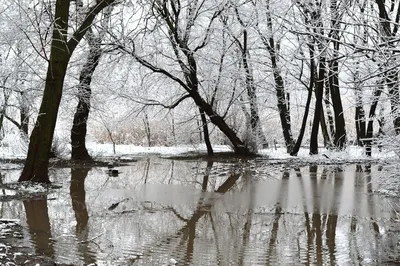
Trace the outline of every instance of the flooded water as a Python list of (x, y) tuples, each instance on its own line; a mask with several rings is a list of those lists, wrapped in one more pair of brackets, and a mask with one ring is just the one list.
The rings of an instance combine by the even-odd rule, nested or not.
[[(360, 165), (338, 166), (319, 166), (313, 165), (296, 169), (270, 165), (267, 161), (257, 160), (229, 162), (179, 161), (155, 158), (141, 159), (128, 166), (117, 167), (120, 172), (118, 176), (108, 176), (106, 168), (52, 169), (53, 180), (63, 187), (46, 196), (23, 201), (11, 201), (1, 202), (1, 218), (20, 218), (23, 229), (15, 244), (27, 247), (38, 254), (45, 254), (59, 262), (77, 265), (88, 265), (92, 263), (99, 265), (218, 265), (395, 265), (400, 262), (400, 229), (399, 222), (400, 200), (375, 194), (377, 175), (382, 169), (377, 166)], [(15, 181), (20, 171), (10, 170), (5, 173), (5, 182)]]

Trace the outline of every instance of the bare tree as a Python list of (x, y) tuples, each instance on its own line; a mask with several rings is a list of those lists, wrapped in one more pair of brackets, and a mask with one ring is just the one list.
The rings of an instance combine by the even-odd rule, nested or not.
[[(215, 6), (207, 6), (211, 3), (205, 3), (205, 1), (192, 1), (183, 3), (179, 2), (154, 0), (145, 3), (152, 8), (146, 12), (148, 12), (145, 25), (149, 27), (153, 25), (151, 29), (147, 28), (143, 29), (141, 35), (135, 36), (135, 39), (129, 36), (121, 37), (128, 41), (123, 43), (119, 37), (115, 38), (116, 44), (119, 49), (135, 58), (141, 65), (155, 73), (158, 73), (174, 82), (186, 91), (187, 97), (189, 96), (201, 111), (201, 113), (205, 113), (213, 124), (217, 126), (226, 136), (230, 141), (236, 154), (250, 154), (249, 150), (238, 136), (234, 129), (227, 124), (223, 116), (219, 115), (210, 103), (202, 95), (200, 90), (202, 85), (199, 76), (198, 54), (206, 47), (210, 40), (210, 36), (213, 31), (213, 27), (222, 11), (223, 7)], [(153, 56), (141, 55), (137, 48), (137, 42), (144, 41), (150, 31), (166, 37), (169, 46), (163, 48), (172, 52), (172, 54), (164, 55), (158, 54), (172, 61), (174, 65), (171, 70), (158, 66), (153, 60)], [(195, 21), (201, 18), (207, 20), (207, 25), (200, 36), (196, 39), (192, 39), (194, 29), (197, 25)], [(177, 72), (176, 65), (181, 70)], [(144, 10), (148, 7), (143, 6)]]
[(277, 100), (277, 104), (281, 125), (286, 147), (288, 153), (292, 152), (294, 146), (294, 142), (292, 134), (289, 103), (289, 100), (285, 91), (284, 79), (281, 74), (279, 63), (279, 51), (274, 36), (270, 6), (270, 2), (269, 0), (265, 2), (266, 25), (267, 30), (267, 34), (262, 33), (262, 32), (258, 26), (257, 30), (260, 36), (262, 42), (269, 54), (273, 75)]
[[(261, 144), (264, 148), (267, 144), (267, 141), (261, 125), (261, 121), (259, 112), (257, 92), (257, 87), (255, 83), (255, 79), (253, 74), (252, 65), (250, 54), (250, 48), (248, 44), (248, 29), (251, 24), (251, 21), (245, 21), (245, 18), (242, 17), (239, 10), (242, 6), (232, 3), (232, 8), (236, 18), (240, 26), (240, 33), (239, 37), (234, 35), (231, 29), (231, 36), (240, 52), (239, 51), (241, 62), (239, 65), (243, 67), (245, 88), (249, 105), (249, 113), (242, 108), (244, 112), (247, 119), (249, 119), (248, 124), (250, 125), (252, 136), (253, 141), (256, 141), (256, 144)], [(228, 20), (222, 20), (228, 29)], [(242, 36), (243, 40), (241, 42), (240, 37)], [(248, 8), (244, 3), (244, 8)]]
[(390, 98), (391, 108), (393, 119), (393, 124), (397, 135), (400, 134), (400, 119), (399, 100), (400, 102), (399, 93), (399, 75), (397, 70), (398, 60), (396, 54), (393, 49), (399, 43), (397, 35), (399, 29), (400, 11), (399, 3), (397, 9), (395, 9), (397, 1), (392, 0), (390, 6), (386, 5), (384, 0), (375, 0), (378, 7), (381, 38), (384, 44), (382, 66), (384, 70), (384, 75)]
[(102, 10), (116, 1), (114, 0), (106, 0), (96, 1), (96, 4), (88, 9), (85, 18), (74, 33), (70, 39), (68, 39), (69, 15), (70, 1), (57, 0), (55, 4), (54, 23), (53, 33), (50, 52), (50, 56), (44, 91), (38, 117), (30, 137), (28, 152), (26, 161), (22, 172), (19, 181), (33, 181), (46, 183), (50, 182), (48, 175), (49, 154), (56, 124), (58, 111), (63, 90), (64, 80), (69, 60), (73, 52), (82, 38), (90, 27), (97, 14)]
[(112, 6), (106, 9), (101, 22), (101, 26), (97, 35), (92, 28), (89, 28), (86, 34), (86, 38), (89, 45), (89, 52), (86, 62), (82, 68), (79, 79), (78, 90), (78, 100), (79, 100), (74, 117), (73, 124), (71, 131), (71, 159), (74, 160), (93, 160), (92, 159), (87, 150), (86, 145), (87, 121), (89, 116), (91, 96), (92, 93), (91, 86), (92, 77), (99, 63), (101, 57), (104, 52), (101, 46), (102, 40), (107, 30), (112, 10)]
[(331, 42), (333, 46), (332, 59), (329, 60), (328, 65), (329, 66), (328, 77), (329, 86), (326, 87), (326, 92), (329, 92), (331, 97), (335, 118), (335, 128), (332, 133), (333, 137), (333, 142), (336, 147), (340, 149), (344, 148), (346, 141), (346, 134), (344, 114), (340, 92), (339, 81), (339, 61), (340, 35), (342, 19), (346, 5), (344, 2), (340, 2), (340, 6), (336, 0), (331, 0), (330, 12), (331, 18), (331, 29), (328, 33), (328, 38), (332, 38)]

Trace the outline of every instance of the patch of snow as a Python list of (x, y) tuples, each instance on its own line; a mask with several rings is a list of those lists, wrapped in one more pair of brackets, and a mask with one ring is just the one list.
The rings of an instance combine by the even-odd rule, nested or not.
[(47, 188), (43, 186), (43, 185), (39, 183), (23, 182), (18, 184), (21, 184), (19, 189), (25, 192), (30, 193), (43, 193), (47, 191)]
[(22, 167), (21, 165), (12, 163), (4, 163), (2, 164), (1, 164), (0, 168), (3, 170), (12, 170), (21, 169)]
[(14, 255), (14, 260), (18, 257), (16, 256), (20, 256), (24, 255), (24, 254), (20, 252), (16, 252), (12, 255)]
[(171, 258), (169, 261), (170, 264), (173, 265), (177, 264), (177, 261), (175, 259)]
[[(94, 156), (106, 156), (124, 156), (122, 157), (137, 155), (161, 155), (165, 156), (178, 155), (188, 153), (207, 153), (206, 145), (186, 145), (169, 147), (163, 146), (157, 146), (149, 147), (130, 145), (116, 145), (116, 154), (113, 153), (113, 144), (100, 144), (91, 142), (86, 145), (90, 153)], [(213, 148), (215, 152), (228, 152), (233, 150), (229, 146), (223, 145), (214, 145)]]
[[(356, 146), (348, 146), (344, 151), (331, 150), (324, 148), (319, 148), (319, 155), (309, 155), (309, 148), (301, 148), (297, 156), (292, 156), (286, 152), (286, 147), (281, 147), (276, 149), (270, 148), (259, 150), (258, 154), (269, 158), (270, 159), (280, 160), (289, 159), (296, 159), (308, 161), (324, 162), (328, 160), (332, 161), (377, 160), (388, 160), (398, 158), (398, 157), (394, 151), (382, 150), (381, 151), (377, 148), (373, 148), (371, 157), (366, 156), (364, 148)], [(113, 153), (112, 144), (108, 144), (88, 143), (87, 147), (93, 156), (105, 156), (129, 158), (130, 157), (152, 155), (169, 156), (184, 155), (190, 153), (206, 154), (207, 150), (205, 145), (191, 145), (183, 146), (165, 147), (161, 146), (157, 147), (146, 147), (130, 145), (116, 145), (116, 154)], [(214, 152), (231, 152), (232, 150), (228, 145), (213, 145)]]
[(301, 148), (297, 156), (292, 156), (286, 152), (286, 148), (282, 147), (276, 149), (272, 148), (264, 149), (259, 151), (259, 154), (266, 156), (270, 159), (298, 159), (304, 161), (313, 161), (318, 162), (335, 161), (333, 162), (340, 161), (371, 160), (382, 160), (393, 159), (398, 158), (394, 151), (390, 151), (384, 150), (381, 151), (377, 148), (373, 148), (371, 157), (365, 156), (365, 151), (363, 147), (353, 146), (348, 146), (345, 150), (339, 151), (335, 150), (331, 150), (324, 148), (319, 148), (319, 154), (315, 155), (309, 155), (309, 148)]

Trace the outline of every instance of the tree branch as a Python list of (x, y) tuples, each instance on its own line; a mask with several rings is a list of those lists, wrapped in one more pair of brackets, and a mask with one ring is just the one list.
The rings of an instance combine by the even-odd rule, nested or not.
[(67, 45), (70, 55), (72, 52), (76, 47), (81, 39), (83, 38), (87, 31), (91, 26), (95, 18), (102, 10), (108, 6), (109, 6), (116, 2), (116, 0), (100, 0), (99, 2), (98, 0), (96, 5), (89, 9), (84, 20), (79, 27), (73, 34), (73, 35), (69, 41), (68, 40)]
[(191, 88), (186, 85), (186, 83), (179, 78), (173, 75), (164, 69), (159, 67), (155, 66), (146, 60), (140, 57), (136, 54), (134, 50), (130, 51), (125, 47), (121, 45), (117, 45), (118, 49), (130, 55), (143, 66), (149, 69), (154, 72), (163, 74), (164, 75), (176, 82), (183, 87), (186, 91), (190, 93), (191, 92)]

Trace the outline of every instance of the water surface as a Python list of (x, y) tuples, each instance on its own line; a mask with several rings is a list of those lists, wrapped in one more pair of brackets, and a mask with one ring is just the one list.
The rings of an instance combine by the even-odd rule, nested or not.
[[(30, 247), (34, 252), (52, 257), (58, 262), (85, 265), (93, 263), (100, 265), (168, 265), (175, 261), (180, 265), (386, 265), (400, 263), (399, 199), (386, 197), (373, 193), (377, 187), (376, 178), (382, 169), (377, 166), (360, 165), (338, 166), (320, 166), (312, 165), (295, 169), (269, 165), (267, 161), (257, 160), (228, 162), (179, 161), (155, 158), (148, 158), (117, 169), (121, 172), (118, 176), (109, 176), (104, 168), (52, 169), (52, 178), (63, 187), (45, 197), (22, 201), (1, 202), (1, 218), (20, 218), (25, 229), (18, 245)], [(14, 181), (18, 176), (18, 170), (5, 172), (5, 181)]]

